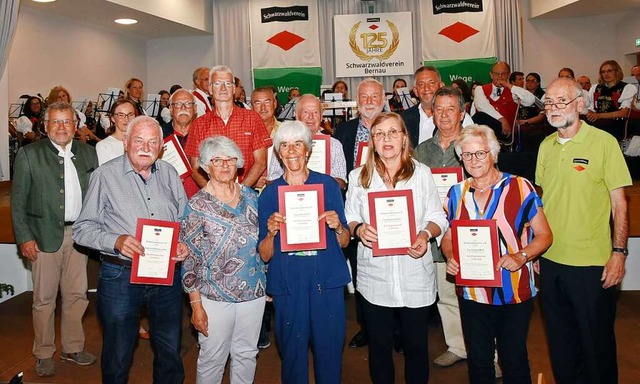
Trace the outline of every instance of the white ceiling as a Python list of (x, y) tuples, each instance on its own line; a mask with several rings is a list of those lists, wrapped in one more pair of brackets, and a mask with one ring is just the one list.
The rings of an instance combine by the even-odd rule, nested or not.
[[(566, 6), (558, 8), (554, 10), (536, 17), (539, 18), (567, 18), (593, 16), (598, 15), (621, 12), (636, 11), (640, 10), (640, 0), (578, 0)], [(533, 2), (538, 0), (528, 0)]]
[[(123, 6), (104, 0), (58, 0), (52, 3), (37, 3), (31, 0), (22, 0), (20, 5), (72, 19), (87, 25), (94, 25), (146, 38), (157, 38), (204, 35), (209, 34), (205, 31)], [(137, 24), (126, 26), (117, 24), (113, 21), (119, 18), (131, 18), (139, 20)]]

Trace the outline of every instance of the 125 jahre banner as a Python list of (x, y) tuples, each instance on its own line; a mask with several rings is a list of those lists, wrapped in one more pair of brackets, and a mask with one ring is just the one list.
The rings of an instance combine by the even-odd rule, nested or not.
[(395, 12), (390, 13), (347, 15), (340, 15), (334, 16), (334, 26), (336, 77), (353, 77), (392, 76), (413, 74), (414, 66), (412, 32), (412, 17), (411, 12)]

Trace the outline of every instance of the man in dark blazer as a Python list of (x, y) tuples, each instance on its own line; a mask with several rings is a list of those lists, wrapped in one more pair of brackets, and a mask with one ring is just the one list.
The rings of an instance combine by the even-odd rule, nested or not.
[[(385, 102), (385, 95), (383, 85), (378, 81), (372, 78), (367, 78), (358, 85), (357, 92), (357, 99), (359, 118), (353, 119), (342, 123), (337, 126), (334, 137), (342, 143), (346, 162), (347, 176), (353, 169), (358, 167), (357, 160), (359, 143), (368, 143), (370, 134), (370, 129), (374, 120), (379, 116), (383, 109)], [(356, 291), (356, 310), (357, 320), (362, 329), (350, 340), (349, 346), (355, 348), (367, 345), (367, 340), (365, 330), (365, 325), (362, 321), (362, 298)], [(357, 240), (352, 240), (344, 251), (345, 255), (348, 259), (352, 270), (352, 279), (354, 286), (357, 285)]]
[(53, 358), (55, 351), (55, 327), (54, 323), (57, 293), (59, 288), (61, 292), (61, 334), (62, 352), (59, 359), (83, 365), (95, 364), (96, 357), (84, 350), (85, 338), (82, 323), (82, 318), (88, 305), (87, 292), (87, 256), (77, 251), (72, 238), (72, 224), (79, 215), (92, 171), (99, 166), (94, 147), (73, 139), (77, 126), (76, 115), (72, 105), (59, 101), (49, 106), (45, 112), (44, 119), (48, 138), (35, 142), (20, 149), (16, 157), (11, 199), (12, 217), (16, 240), (20, 253), (32, 263), (33, 291), (33, 302), (32, 313), (35, 338), (32, 352), (37, 359), (36, 374), (42, 377), (55, 375), (55, 365)]

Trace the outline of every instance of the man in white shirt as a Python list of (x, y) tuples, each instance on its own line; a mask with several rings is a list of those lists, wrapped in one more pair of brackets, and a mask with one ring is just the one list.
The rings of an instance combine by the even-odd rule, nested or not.
[[(414, 85), (413, 90), (420, 100), (419, 104), (407, 110), (402, 113), (412, 144), (415, 148), (421, 143), (433, 137), (436, 127), (434, 123), (432, 109), (434, 93), (445, 85), (441, 80), (441, 75), (435, 67), (431, 66), (422, 66), (414, 73)], [(474, 123), (469, 115), (465, 113), (462, 124), (463, 128)]]
[(511, 134), (519, 106), (532, 106), (535, 102), (535, 96), (527, 90), (509, 83), (508, 79), (511, 71), (509, 65), (505, 62), (498, 62), (492, 66), (490, 75), (492, 83), (476, 87), (474, 94), (474, 105), (476, 112), (472, 117), (475, 123), (487, 125), (494, 130), (498, 139), (504, 141)]
[(193, 79), (194, 88), (192, 92), (195, 98), (197, 115), (199, 117), (211, 111), (212, 107), (209, 90), (209, 75), (210, 69), (206, 67), (200, 67), (195, 70), (192, 77)]

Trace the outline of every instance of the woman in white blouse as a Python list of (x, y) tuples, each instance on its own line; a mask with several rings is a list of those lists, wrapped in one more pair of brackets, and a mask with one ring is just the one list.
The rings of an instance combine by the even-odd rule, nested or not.
[[(359, 240), (357, 259), (358, 267), (357, 288), (364, 298), (363, 313), (369, 345), (369, 370), (373, 383), (392, 383), (395, 376), (392, 355), (394, 325), (394, 313), (398, 312), (401, 323), (405, 365), (405, 383), (427, 383), (429, 374), (427, 345), (429, 308), (436, 300), (436, 280), (429, 243), (429, 239), (440, 236), (447, 228), (447, 221), (430, 170), (427, 166), (412, 159), (412, 149), (405, 124), (400, 115), (391, 112), (381, 114), (372, 124), (368, 153), (365, 165), (352, 171), (349, 176), (349, 185), (346, 200), (345, 213), (353, 237)], [(411, 190), (413, 195), (416, 241), (400, 255), (373, 257), (371, 245), (378, 240), (376, 228), (370, 224), (368, 197), (368, 192), (389, 191), (394, 190)]]
[(111, 125), (107, 131), (110, 135), (96, 145), (96, 149), (99, 165), (101, 165), (115, 158), (124, 154), (124, 142), (127, 125), (135, 116), (135, 107), (133, 103), (126, 99), (119, 99), (112, 104), (109, 114)]

